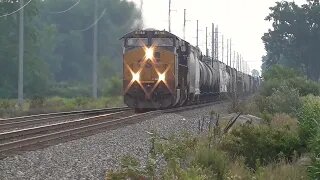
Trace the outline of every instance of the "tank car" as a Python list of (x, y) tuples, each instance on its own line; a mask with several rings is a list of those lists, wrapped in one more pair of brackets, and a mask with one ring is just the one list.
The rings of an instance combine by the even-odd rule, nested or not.
[(191, 44), (169, 32), (151, 29), (133, 31), (127, 34), (122, 37), (123, 43), (123, 82), (124, 102), (130, 107), (137, 109), (159, 109), (166, 108), (188, 104), (197, 103), (203, 100), (207, 100), (223, 93), (228, 93), (237, 91), (242, 94), (250, 91), (257, 83), (251, 82), (249, 76), (237, 71), (233, 68), (202, 54), (199, 48), (191, 45)]

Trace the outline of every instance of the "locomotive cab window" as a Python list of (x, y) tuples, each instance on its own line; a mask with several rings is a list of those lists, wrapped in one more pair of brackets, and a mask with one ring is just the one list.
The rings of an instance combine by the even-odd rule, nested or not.
[(152, 38), (152, 44), (156, 46), (174, 46), (174, 42), (172, 38)]
[(147, 45), (148, 43), (148, 38), (128, 38), (126, 42), (126, 45), (130, 47), (142, 47)]

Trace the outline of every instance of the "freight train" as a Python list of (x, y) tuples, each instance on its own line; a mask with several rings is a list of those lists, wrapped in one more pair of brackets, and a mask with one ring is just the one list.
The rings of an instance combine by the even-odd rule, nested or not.
[(128, 106), (137, 110), (150, 109), (161, 109), (197, 103), (214, 99), (223, 94), (231, 94), (236, 92), (238, 95), (242, 95), (252, 93), (257, 90), (260, 80), (247, 74), (240, 72), (229, 66), (208, 56), (204, 56), (198, 47), (193, 46), (188, 42), (169, 32), (152, 29), (138, 30), (128, 33), (121, 38), (123, 41), (123, 89), (124, 101)]

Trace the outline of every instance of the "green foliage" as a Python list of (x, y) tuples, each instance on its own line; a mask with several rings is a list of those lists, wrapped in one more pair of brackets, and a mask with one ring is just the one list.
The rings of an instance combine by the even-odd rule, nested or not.
[(302, 165), (296, 162), (292, 163), (290, 163), (284, 160), (279, 161), (281, 162), (269, 164), (268, 166), (264, 167), (259, 167), (259, 168), (254, 175), (255, 179), (262, 180), (296, 180), (300, 179), (300, 180), (304, 179), (308, 179), (306, 168)]
[(121, 180), (129, 178), (129, 177), (134, 180), (143, 179), (145, 179), (145, 173), (144, 171), (139, 169), (140, 163), (134, 158), (130, 156), (124, 156), (121, 160), (121, 170), (117, 172), (116, 171), (112, 171), (107, 175), (106, 179), (115, 180)]
[(297, 90), (289, 87), (285, 85), (278, 87), (278, 89), (274, 89), (271, 95), (269, 96), (255, 95), (251, 100), (247, 102), (247, 101), (242, 104), (245, 104), (241, 106), (241, 111), (245, 113), (249, 113), (260, 117), (267, 121), (272, 119), (271, 115), (278, 113), (285, 113), (293, 115), (295, 115), (300, 107), (302, 103)]
[(320, 84), (313, 81), (308, 80), (305, 78), (301, 76), (301, 74), (293, 69), (278, 65), (275, 65), (263, 73), (263, 76), (265, 80), (262, 85), (261, 92), (262, 95), (266, 96), (270, 96), (274, 91), (278, 89), (282, 86), (287, 86), (292, 89), (296, 89), (299, 91), (299, 95), (304, 96), (310, 94), (316, 95), (320, 95)]
[(225, 177), (227, 170), (227, 157), (225, 153), (219, 150), (206, 147), (200, 147), (197, 151), (195, 155), (195, 161), (194, 163), (203, 168), (207, 173), (208, 174), (214, 179), (223, 180)]
[(280, 86), (279, 89), (275, 90), (270, 97), (266, 97), (267, 105), (266, 110), (271, 113), (273, 114), (278, 113), (282, 113), (295, 114), (300, 106), (301, 106), (301, 102), (299, 96), (299, 92), (295, 89), (290, 88), (287, 86)]
[(304, 146), (306, 146), (311, 153), (312, 161), (311, 165), (308, 168), (309, 175), (311, 179), (319, 179), (320, 177), (320, 162), (319, 158), (320, 152), (320, 130), (319, 126), (320, 120), (320, 97), (317, 97), (310, 95), (306, 97), (305, 97), (303, 102), (304, 102), (302, 107), (299, 112), (298, 116), (300, 128), (299, 130), (300, 136), (302, 140)]
[(320, 152), (320, 130), (319, 126), (316, 127), (316, 131), (315, 133), (311, 138), (308, 143), (308, 149), (309, 147), (311, 154), (312, 152), (311, 158), (312, 156), (312, 162), (310, 166), (308, 168), (309, 175), (311, 179), (319, 179), (320, 177), (320, 158), (319, 160)]
[[(63, 13), (55, 13), (66, 9), (75, 3), (73, 1), (57, 0), (33, 0), (24, 8), (25, 16), (25, 29), (24, 74), (24, 87), (25, 97), (29, 98), (38, 97), (58, 96), (70, 98), (81, 96), (89, 96), (91, 92), (92, 68), (92, 40), (93, 28), (88, 28), (94, 21), (94, 2), (91, 0), (83, 0), (71, 9)], [(107, 1), (103, 0), (98, 0), (99, 5), (98, 10), (98, 15), (105, 11), (102, 17), (98, 22), (98, 50), (99, 76), (99, 93), (108, 96), (120, 95), (120, 91), (121, 81), (117, 78), (122, 66), (122, 53), (120, 37), (127, 32), (142, 26), (142, 18), (139, 10), (133, 2), (118, 0)], [(0, 18), (0, 87), (0, 98), (17, 98), (18, 69), (18, 47), (19, 43), (18, 34), (18, 13), (6, 17)], [(0, 14), (5, 14), (13, 11), (19, 8), (19, 1), (11, 2), (2, 2), (0, 8)], [(99, 73), (103, 71), (108, 73)]]
[(106, 97), (97, 99), (87, 98), (89, 97), (68, 98), (70, 99), (58, 97), (45, 98), (41, 96), (37, 97), (36, 96), (31, 99), (26, 99), (24, 107), (21, 112), (16, 106), (16, 100), (0, 100), (0, 117), (8, 117), (25, 115), (43, 113), (55, 112), (76, 110), (89, 109), (103, 108), (112, 107), (118, 107), (123, 106), (123, 100), (121, 96)]
[(187, 138), (181, 140), (181, 139), (173, 137), (171, 137), (170, 141), (167, 141), (160, 144), (158, 144), (158, 151), (164, 155), (165, 159), (170, 160), (171, 158), (182, 159), (186, 157), (189, 151), (194, 149), (196, 147), (196, 143), (195, 139), (191, 139)]
[(241, 126), (240, 128), (233, 130), (229, 136), (225, 140), (222, 145), (222, 149), (226, 151), (231, 157), (235, 158), (239, 156), (243, 156), (245, 158), (245, 162), (248, 167), (256, 169), (260, 164), (265, 165), (271, 162), (277, 161), (280, 158), (284, 158), (290, 160), (294, 155), (295, 151), (299, 151), (300, 147), (300, 139), (296, 133), (281, 129), (273, 129), (267, 126), (260, 126), (256, 127), (250, 126)]
[(316, 97), (311, 95), (306, 97), (305, 97), (303, 101), (303, 105), (299, 111), (298, 118), (300, 126), (300, 136), (305, 144), (316, 134), (317, 134), (317, 129), (319, 125), (320, 121), (320, 97)]
[(41, 97), (35, 97), (31, 99), (30, 102), (29, 108), (31, 109), (35, 109), (42, 108), (45, 106), (45, 98)]
[(320, 9), (319, 3), (315, 1), (308, 1), (305, 5), (299, 6), (294, 2), (282, 1), (280, 2), (276, 2), (275, 6), (270, 8), (271, 12), (266, 18), (265, 20), (273, 22), (272, 23), (273, 28), (268, 31), (262, 38), (268, 55), (263, 58), (264, 63), (263, 67), (267, 68), (275, 64), (280, 64), (297, 69), (301, 71), (310, 78), (316, 81), (318, 81), (320, 77), (320, 63), (318, 60), (320, 53), (317, 49), (319, 45), (320, 31), (318, 27), (320, 23), (318, 16)]
[[(295, 151), (299, 146), (299, 140), (297, 134), (283, 127), (274, 129), (266, 126), (243, 126), (234, 130), (227, 137), (219, 136), (213, 147), (212, 145), (212, 139), (205, 135), (198, 137), (192, 137), (188, 135), (178, 136), (172, 136), (168, 138), (161, 137), (154, 132), (150, 140), (152, 144), (146, 166), (142, 167), (138, 161), (134, 158), (126, 156), (122, 162), (121, 168), (115, 171), (111, 171), (107, 173), (106, 179), (162, 179), (169, 180), (173, 179), (190, 180), (229, 179), (229, 180), (252, 179), (307, 179), (306, 168), (297, 162)], [(251, 164), (256, 170), (253, 172)], [(218, 139), (222, 140), (220, 143)]]
[(291, 68), (286, 67), (279, 65), (275, 65), (263, 73), (264, 80), (266, 81), (278, 79), (283, 81), (284, 80), (285, 80), (301, 76), (301, 74), (297, 71)]
[(119, 77), (115, 76), (114, 75), (111, 79), (107, 79), (105, 83), (106, 83), (106, 86), (104, 90), (103, 94), (107, 96), (107, 95), (112, 96), (122, 95), (122, 81)]

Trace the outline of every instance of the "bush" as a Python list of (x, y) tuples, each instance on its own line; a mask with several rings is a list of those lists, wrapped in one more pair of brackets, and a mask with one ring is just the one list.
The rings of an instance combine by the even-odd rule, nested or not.
[(312, 163), (308, 168), (308, 174), (311, 180), (312, 179), (319, 179), (320, 177), (320, 159), (317, 157), (313, 157), (312, 162)]
[(122, 80), (117, 76), (113, 76), (112, 78), (105, 80), (105, 86), (103, 90), (103, 95), (108, 96), (117, 96), (122, 95)]
[(298, 78), (294, 78), (290, 79), (287, 81), (289, 86), (294, 88), (297, 89), (298, 89), (300, 96), (306, 96), (310, 94), (315, 95), (315, 96), (320, 95), (320, 84), (316, 82), (312, 81), (306, 79), (301, 77), (296, 77)]
[(35, 97), (31, 98), (29, 106), (30, 109), (41, 109), (45, 106), (46, 100), (44, 97)]
[(273, 113), (271, 114), (279, 113), (296, 114), (297, 110), (300, 108), (301, 104), (301, 102), (299, 96), (299, 92), (295, 89), (290, 88), (287, 86), (280, 86), (279, 89), (275, 90), (272, 94), (272, 95), (266, 98), (267, 106), (266, 108), (268, 112)]
[(201, 167), (206, 171), (209, 172), (206, 174), (210, 174), (212, 179), (216, 179), (223, 180), (227, 172), (227, 157), (225, 153), (216, 149), (211, 149), (207, 147), (202, 147), (196, 152), (195, 157), (195, 164)]
[(117, 171), (112, 171), (107, 174), (106, 180), (116, 180), (129, 179), (127, 178), (134, 179), (145, 179), (147, 175), (146, 174), (144, 171), (139, 168), (140, 164), (137, 159), (134, 158), (130, 156), (124, 156), (121, 160), (121, 170)]
[(229, 166), (226, 179), (231, 180), (240, 180), (253, 179), (252, 177), (253, 173), (245, 164), (245, 160), (243, 158), (239, 158), (233, 162), (229, 162)]
[(311, 179), (319, 179), (320, 177), (320, 140), (320, 129), (318, 125), (316, 128), (316, 133), (312, 136), (310, 141), (308, 143), (308, 147), (311, 153), (311, 156), (312, 160), (311, 164), (308, 168), (309, 175)]
[(279, 65), (273, 65), (272, 67), (263, 73), (263, 76), (266, 81), (277, 79), (282, 80), (286, 80), (288, 79), (297, 77), (302, 76), (301, 73), (291, 68), (286, 67)]
[(309, 141), (317, 132), (317, 129), (320, 124), (320, 97), (316, 97), (312, 95), (309, 95), (303, 99), (303, 104), (299, 111), (298, 116), (298, 118), (300, 126), (300, 136), (305, 146)]
[(307, 174), (306, 169), (304, 166), (300, 165), (297, 163), (289, 163), (284, 160), (283, 160), (278, 163), (269, 164), (268, 166), (264, 167), (259, 167), (255, 175), (256, 179), (263, 180), (271, 180), (269, 179), (276, 180), (290, 180), (307, 179)]
[(271, 94), (282, 86), (286, 86), (291, 89), (297, 89), (299, 93), (300, 96), (305, 96), (309, 94), (318, 95), (320, 95), (320, 84), (316, 82), (308, 80), (304, 77), (298, 72), (292, 69), (285, 67), (277, 65), (274, 65), (274, 66), (264, 73), (263, 76), (265, 81), (263, 82), (261, 90), (261, 94), (264, 96), (271, 96)]
[(242, 156), (245, 158), (245, 162), (248, 167), (256, 169), (260, 165), (258, 164), (264, 165), (277, 160), (282, 157), (289, 160), (293, 157), (295, 151), (299, 151), (300, 146), (300, 142), (299, 138), (297, 134), (283, 129), (273, 129), (268, 126), (262, 126), (254, 127), (249, 125), (245, 125), (233, 130), (230, 135), (228, 135), (222, 144), (221, 148), (227, 152), (232, 158), (236, 158), (238, 156)]
[(10, 116), (16, 109), (16, 104), (15, 102), (11, 100), (6, 100), (7, 99), (3, 100), (0, 100), (0, 116), (3, 117)]
[(275, 129), (278, 128), (279, 128), (291, 131), (298, 132), (298, 121), (297, 119), (290, 116), (287, 114), (281, 113), (279, 114), (275, 114), (272, 118), (270, 122), (270, 127)]

